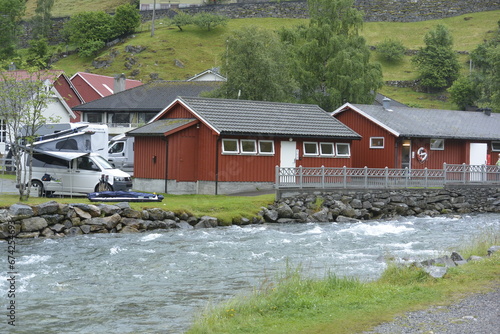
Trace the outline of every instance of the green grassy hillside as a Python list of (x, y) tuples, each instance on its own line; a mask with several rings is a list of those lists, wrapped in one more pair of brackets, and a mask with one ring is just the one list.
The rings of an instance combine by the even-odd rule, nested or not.
[[(150, 23), (142, 26), (139, 32), (124, 42), (102, 52), (97, 59), (112, 59), (111, 53), (117, 54), (108, 68), (95, 69), (92, 65), (93, 58), (81, 58), (76, 55), (72, 55), (54, 64), (54, 68), (63, 69), (69, 76), (78, 71), (83, 71), (106, 75), (115, 75), (123, 72), (127, 77), (141, 80), (145, 82), (151, 81), (151, 75), (157, 75), (160, 79), (171, 80), (183, 80), (212, 67), (220, 66), (220, 54), (225, 51), (225, 41), (228, 34), (244, 26), (255, 25), (272, 29), (277, 29), (282, 26), (290, 26), (308, 22), (300, 19), (255, 18), (257, 19), (233, 19), (224, 27), (219, 27), (211, 31), (204, 31), (195, 26), (187, 26), (182, 33), (177, 28), (168, 26), (168, 21), (158, 20), (156, 24), (155, 35), (151, 38)], [(500, 11), (492, 11), (472, 14), (445, 19), (411, 23), (402, 23), (382, 22), (366, 23), (362, 32), (369, 45), (375, 45), (386, 38), (400, 39), (408, 49), (417, 49), (423, 45), (423, 35), (438, 23), (446, 24), (454, 37), (454, 50), (469, 52), (490, 36), (496, 27)], [(451, 104), (443, 100), (443, 94), (433, 95), (416, 93), (408, 89), (395, 89), (391, 87), (384, 87), (381, 92), (401, 102), (424, 107), (454, 109)], [(406, 57), (396, 65), (381, 61), (385, 80), (414, 80), (417, 74), (410, 61), (410, 57)], [(127, 45), (139, 45), (147, 47), (144, 52), (134, 55), (124, 52)], [(465, 73), (468, 69), (468, 56), (466, 54), (459, 56)], [(380, 61), (374, 52), (372, 61)]]
[[(51, 13), (53, 17), (63, 17), (70, 16), (77, 13), (84, 11), (98, 11), (102, 10), (106, 12), (114, 12), (115, 8), (122, 4), (131, 3), (131, 0), (79, 0), (75, 1), (67, 0), (54, 0), (53, 8)], [(37, 0), (26, 0), (26, 12), (25, 16), (28, 18), (34, 15), (37, 2)]]

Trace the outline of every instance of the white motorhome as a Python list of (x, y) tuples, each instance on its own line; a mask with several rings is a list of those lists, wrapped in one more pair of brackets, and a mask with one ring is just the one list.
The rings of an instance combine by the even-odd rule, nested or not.
[(48, 151), (35, 150), (33, 156), (31, 185), (36, 188), (39, 196), (49, 196), (55, 193), (80, 193), (85, 194), (93, 192), (108, 191), (129, 191), (132, 187), (131, 176), (127, 173), (111, 166), (108, 161), (97, 153)]
[[(106, 159), (108, 159), (108, 139), (109, 133), (107, 125), (81, 122), (76, 123), (62, 123), (46, 124), (42, 126), (36, 131), (35, 137), (34, 147), (42, 150), (55, 151), (77, 151), (91, 153), (98, 153)], [(20, 136), (24, 136), (22, 129)]]
[(108, 161), (115, 167), (128, 172), (132, 173), (134, 166), (134, 138), (125, 136), (125, 134), (120, 134), (110, 139), (109, 143), (108, 152)]

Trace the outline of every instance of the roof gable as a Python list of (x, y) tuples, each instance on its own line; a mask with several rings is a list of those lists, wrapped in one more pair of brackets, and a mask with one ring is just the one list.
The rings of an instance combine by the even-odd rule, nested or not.
[(182, 104), (197, 118), (218, 134), (233, 135), (254, 135), (287, 136), (360, 139), (359, 135), (336, 119), (332, 117), (317, 105), (298, 104), (258, 101), (202, 98), (192, 97), (179, 97), (169, 108), (156, 116), (154, 120), (161, 120), (168, 112), (178, 104)]
[(83, 111), (124, 111), (161, 112), (174, 101), (179, 95), (190, 96), (199, 96), (201, 93), (213, 90), (220, 86), (220, 82), (207, 82), (203, 81), (199, 82), (173, 81), (155, 81), (102, 98), (81, 105), (74, 108), (74, 110)]
[(334, 116), (349, 109), (355, 111), (399, 137), (447, 138), (454, 139), (491, 140), (500, 140), (500, 114), (493, 113), (489, 116), (480, 112), (476, 112), (452, 110), (445, 110), (391, 106), (391, 110), (387, 110), (383, 106), (369, 105), (360, 105), (347, 103), (332, 113), (333, 117)]
[[(114, 94), (114, 89), (115, 79), (112, 77), (83, 72), (78, 72), (69, 79), (72, 80), (77, 76), (81, 78), (96, 92), (102, 97), (108, 96)], [(133, 88), (139, 86), (143, 84), (141, 81), (137, 80), (125, 79), (125, 89)]]

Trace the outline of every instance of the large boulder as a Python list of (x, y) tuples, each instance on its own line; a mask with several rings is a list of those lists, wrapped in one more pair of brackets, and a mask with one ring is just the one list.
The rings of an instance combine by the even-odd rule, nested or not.
[(39, 217), (30, 217), (32, 218), (27, 218), (22, 220), (21, 223), (21, 231), (24, 232), (31, 232), (40, 231), (47, 227), (48, 225), (47, 221), (43, 218)]

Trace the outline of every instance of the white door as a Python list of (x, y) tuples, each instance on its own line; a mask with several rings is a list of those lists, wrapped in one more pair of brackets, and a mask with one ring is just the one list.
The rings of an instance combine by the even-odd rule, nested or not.
[[(487, 163), (487, 143), (470, 143), (470, 154), (469, 165), (483, 165)], [(478, 167), (476, 171), (471, 172), (471, 181), (479, 181), (483, 180), (483, 173), (482, 168)]]
[[(296, 141), (281, 141), (281, 145), (280, 166), (281, 168), (292, 167), (296, 167)], [(280, 183), (295, 183), (295, 169), (286, 169), (282, 170), (282, 174), (280, 178)]]

